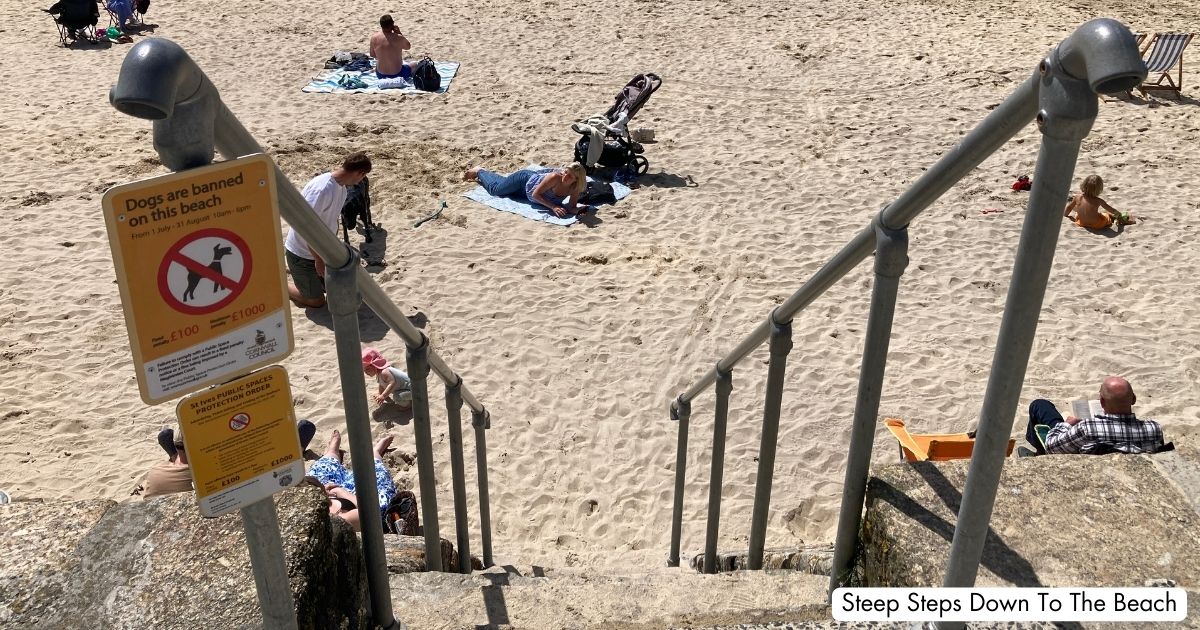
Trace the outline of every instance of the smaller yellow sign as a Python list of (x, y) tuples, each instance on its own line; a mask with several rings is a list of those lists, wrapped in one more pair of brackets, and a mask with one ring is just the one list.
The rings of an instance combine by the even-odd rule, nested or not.
[(284, 488), (298, 484), (305, 473), (286, 369), (279, 366), (271, 366), (202, 392), (185, 397), (178, 403), (177, 412), (202, 516), (216, 517), (270, 496)]

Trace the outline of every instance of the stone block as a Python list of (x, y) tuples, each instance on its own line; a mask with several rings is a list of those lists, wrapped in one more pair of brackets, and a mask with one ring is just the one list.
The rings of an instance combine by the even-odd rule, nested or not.
[[(1034, 586), (1057, 587), (1098, 586), (1142, 586), (1170, 580), (1192, 592), (1200, 587), (1200, 515), (1157, 460), (1164, 457), (1186, 469), (1196, 469), (1173, 452), (1158, 455), (1058, 456), (1008, 459), (1005, 463), (976, 584), (980, 586)], [(865, 585), (905, 587), (941, 586), (969, 461), (905, 464), (879, 468), (869, 482), (857, 568)]]
[[(212, 520), (201, 517), (191, 492), (141, 501), (19, 502), (0, 506), (0, 603), (0, 628), (258, 628), (262, 621), (241, 518), (236, 512)], [(323, 490), (304, 484), (274, 496), (290, 583), (300, 628), (366, 628), (369, 620), (364, 563), (355, 533), (343, 521), (329, 518)]]

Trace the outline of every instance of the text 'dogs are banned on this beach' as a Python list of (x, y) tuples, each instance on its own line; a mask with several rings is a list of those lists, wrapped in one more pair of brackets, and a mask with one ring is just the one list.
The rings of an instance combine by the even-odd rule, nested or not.
[(1073, 621), (1119, 622), (1182, 621), (1187, 617), (1187, 592), (1181, 588), (1132, 587), (1124, 588), (1094, 587), (1069, 588), (837, 588), (831, 600), (833, 618), (838, 621), (895, 622), (924, 621), (1003, 622), (1038, 621), (1042, 622)]

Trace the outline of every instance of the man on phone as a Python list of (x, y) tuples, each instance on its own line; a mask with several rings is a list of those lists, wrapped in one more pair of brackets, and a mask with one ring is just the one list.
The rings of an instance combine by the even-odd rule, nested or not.
[[(1164, 447), (1163, 431), (1157, 422), (1138, 419), (1132, 410), (1136, 397), (1129, 382), (1122, 377), (1108, 376), (1101, 384), (1099, 394), (1103, 412), (1087, 419), (1081, 419), (1071, 415), (1064, 419), (1051, 402), (1044, 399), (1034, 400), (1030, 405), (1026, 438), (1039, 454), (1060, 454), (1153, 453)], [(1038, 425), (1049, 427), (1044, 448), (1035, 431)]]
[(370, 39), (370, 55), (376, 59), (376, 73), (379, 79), (398, 78), (412, 79), (414, 62), (405, 63), (404, 58), (404, 51), (412, 48), (409, 41), (395, 24), (391, 14), (385, 14), (379, 20), (381, 31), (372, 35)]

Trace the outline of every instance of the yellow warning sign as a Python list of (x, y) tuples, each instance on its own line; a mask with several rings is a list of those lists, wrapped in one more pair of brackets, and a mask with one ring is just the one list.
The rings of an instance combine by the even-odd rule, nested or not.
[(284, 279), (274, 165), (267, 156), (257, 155), (115, 187), (104, 194), (103, 207), (142, 399), (153, 405), (284, 358), (292, 349), (292, 333)]
[(181, 400), (176, 409), (201, 513), (205, 517), (215, 517), (268, 497), (284, 488), (298, 484), (305, 475), (304, 464), (292, 404), (291, 392), (286, 370), (279, 366), (272, 366), (203, 392), (190, 395)]

